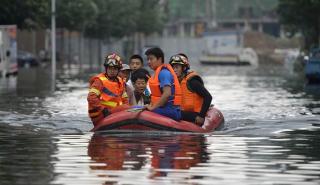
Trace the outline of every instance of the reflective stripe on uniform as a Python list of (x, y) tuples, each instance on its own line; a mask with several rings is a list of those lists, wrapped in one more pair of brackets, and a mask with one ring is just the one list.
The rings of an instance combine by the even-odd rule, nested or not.
[(96, 94), (98, 97), (101, 93), (98, 89), (94, 88), (90, 88), (89, 91), (90, 94), (91, 92)]
[(100, 114), (102, 113), (100, 112), (96, 112), (94, 113), (89, 113), (90, 118), (91, 117), (95, 117), (99, 115)]
[(101, 104), (107, 106), (111, 107), (115, 107), (119, 104), (117, 102), (107, 101), (101, 101)]
[(125, 91), (122, 95), (122, 98), (128, 98), (128, 95)]
[(98, 78), (102, 81), (104, 81), (108, 79), (104, 76), (102, 76)]
[(117, 97), (117, 95), (110, 91), (108, 88), (104, 87), (102, 91), (109, 96), (116, 97)]

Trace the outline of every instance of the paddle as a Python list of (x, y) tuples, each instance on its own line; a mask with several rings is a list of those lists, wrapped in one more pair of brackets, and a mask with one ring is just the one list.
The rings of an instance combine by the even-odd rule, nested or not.
[(144, 108), (146, 107), (140, 106), (132, 106), (131, 108), (126, 111), (131, 112), (140, 112), (146, 109)]

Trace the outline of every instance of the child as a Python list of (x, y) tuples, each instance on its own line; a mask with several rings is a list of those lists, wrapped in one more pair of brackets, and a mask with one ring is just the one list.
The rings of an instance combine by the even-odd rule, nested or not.
[(133, 84), (134, 88), (134, 91), (135, 105), (139, 105), (141, 106), (146, 105), (150, 103), (150, 94), (148, 90), (147, 89), (147, 83), (150, 76), (149, 72), (145, 69), (141, 68), (139, 69), (138, 69), (134, 72), (133, 72), (131, 76), (131, 80)]

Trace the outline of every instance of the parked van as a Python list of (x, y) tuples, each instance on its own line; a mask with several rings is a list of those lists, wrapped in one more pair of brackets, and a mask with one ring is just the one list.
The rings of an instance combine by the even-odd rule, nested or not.
[(11, 75), (16, 75), (18, 70), (17, 61), (17, 54), (16, 33), (16, 26), (14, 25), (0, 25), (0, 77), (7, 77)]

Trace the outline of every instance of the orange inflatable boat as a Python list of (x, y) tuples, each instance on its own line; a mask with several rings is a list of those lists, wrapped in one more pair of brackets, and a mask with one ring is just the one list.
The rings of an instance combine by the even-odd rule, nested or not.
[(129, 130), (152, 131), (160, 130), (163, 131), (188, 132), (205, 133), (209, 133), (222, 126), (224, 122), (224, 118), (222, 113), (217, 109), (211, 106), (209, 110), (208, 110), (204, 125), (201, 127), (193, 123), (186, 121), (176, 121), (172, 119), (149, 111), (138, 109), (133, 108), (116, 112), (108, 116), (96, 124), (94, 128), (90, 131), (115, 130)]

